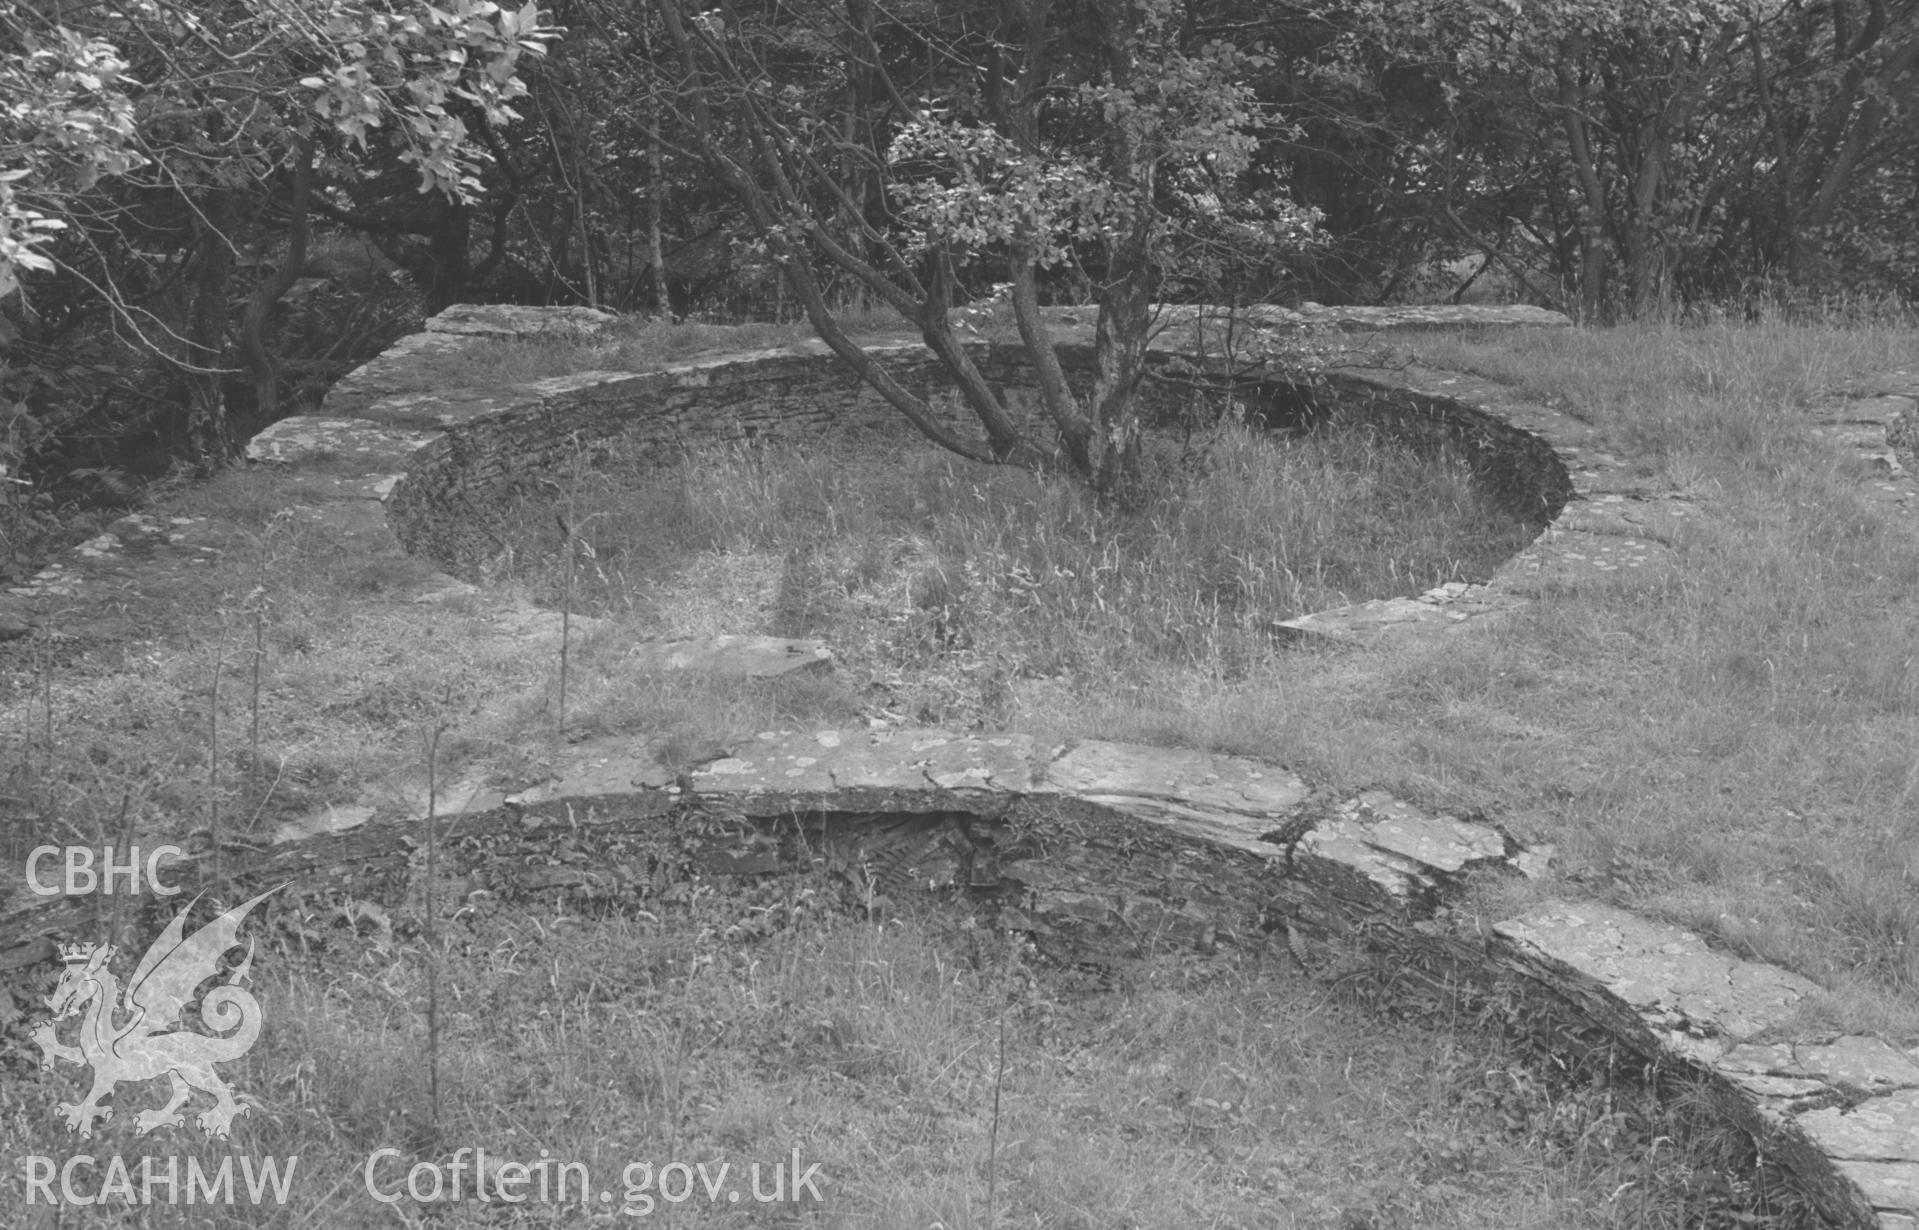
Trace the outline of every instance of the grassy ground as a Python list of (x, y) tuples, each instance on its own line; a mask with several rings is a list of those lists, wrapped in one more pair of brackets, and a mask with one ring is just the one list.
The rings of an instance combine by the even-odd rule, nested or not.
[(1831, 1009), (1860, 1027), (1883, 1027), (1908, 1040), (1919, 1033), (1919, 615), (1919, 538), (1859, 497), (1863, 470), (1808, 435), (1804, 409), (1824, 391), (1877, 368), (1919, 366), (1919, 335), (1910, 328), (1643, 328), (1421, 341), (1420, 358), (1508, 380), (1597, 424), (1620, 455), (1644, 458), (1653, 474), (1708, 502), (1713, 517), (1678, 540), (1681, 569), (1655, 594), (1557, 596), (1530, 606), (1519, 619), (1465, 643), (1373, 661), (1303, 660), (1269, 677), (1221, 687), (1165, 679), (1138, 697), (1090, 696), (1058, 713), (1062, 726), (1117, 737), (1167, 739), (1274, 757), (1321, 779), (1375, 783), (1436, 806), (1487, 809), (1526, 839), (1557, 844), (1561, 874), (1587, 891), (1694, 926), (1740, 951), (1802, 970), (1839, 992)]
[(999, 728), (1021, 720), (1013, 705), (1021, 685), (1125, 677), (1143, 664), (1205, 678), (1242, 678), (1283, 663), (1269, 629), (1272, 621), (1369, 598), (1409, 594), (1454, 580), (1482, 581), (1537, 531), (1494, 510), (1456, 458), (1422, 456), (1362, 431), (1286, 441), (1230, 424), (1197, 437), (1154, 441), (1155, 498), (1123, 511), (1101, 508), (1074, 484), (970, 464), (899, 440), (709, 451), (666, 466), (620, 457), (555, 494), (514, 508), (511, 552), (542, 601), (558, 606), (564, 594), (565, 524), (578, 527), (577, 607), (617, 618), (624, 629), (668, 637), (739, 631), (825, 639), (847, 675), (865, 681), (889, 712), (920, 723)]
[[(1529, 840), (1555, 843), (1563, 875), (1585, 891), (1692, 926), (1744, 953), (1802, 970), (1836, 992), (1826, 1010), (1855, 1026), (1919, 1035), (1919, 541), (1857, 493), (1867, 473), (1808, 433), (1807, 407), (1872, 370), (1919, 366), (1919, 332), (1858, 321), (1842, 328), (1778, 323), (1422, 336), (1409, 358), (1497, 378), (1597, 425), (1610, 449), (1711, 508), (1712, 516), (1677, 540), (1681, 569), (1655, 594), (1553, 596), (1469, 643), (1353, 659), (1272, 652), (1246, 617), (1421, 586), (1480, 567), (1448, 537), (1443, 474), (1423, 517), (1387, 503), (1406, 554), (1373, 554), (1380, 577), (1356, 577), (1312, 520), (1354, 528), (1349, 472), (1324, 452), (1282, 471), (1265, 469), (1264, 447), (1233, 439), (1191, 503), (1146, 517), (1144, 534), (1087, 521), (1073, 498), (931, 463), (906, 481), (791, 465), (776, 488), (752, 462), (722, 458), (700, 474), (701, 513), (678, 584), (630, 584), (631, 547), (601, 538), (598, 598), (632, 605), (661, 633), (716, 631), (758, 618), (761, 630), (826, 636), (859, 667), (861, 712), (1015, 727), (1046, 737), (1124, 737), (1270, 757), (1343, 789), (1379, 784), (1433, 807), (1486, 810)], [(633, 492), (671, 543), (691, 505), (672, 477)], [(694, 718), (690, 747), (726, 735)], [(831, 543), (806, 537), (827, 506)]]
[[(179, 1136), (133, 1137), (125, 1110), (84, 1148), (100, 1161), (74, 1180), (82, 1195), (99, 1191), (117, 1154), (140, 1192), (141, 1158), (194, 1157), (209, 1174), (226, 1158), (296, 1160), (284, 1204), (148, 1208), (140, 1224), (157, 1227), (446, 1225), (573, 1225), (648, 1216), (667, 1224), (868, 1227), (1162, 1227), (1166, 1226), (1678, 1228), (1739, 1209), (1791, 1218), (1755, 1186), (1737, 1137), (1695, 1130), (1686, 1101), (1661, 1111), (1639, 1090), (1537, 1071), (1474, 1020), (1395, 1022), (1341, 1001), (1270, 953), (1210, 962), (1171, 958), (1141, 964), (1126, 988), (1100, 991), (1074, 972), (1047, 968), (962, 917), (905, 917), (878, 924), (836, 907), (831, 883), (791, 878), (738, 895), (706, 894), (655, 916), (602, 920), (471, 913), (440, 939), (438, 1045), (425, 1039), (426, 943), (415, 931), (368, 916), (355, 934), (343, 925), (261, 954), (259, 996), (272, 1009), (262, 1041), (226, 1071), (250, 1107), (225, 1145)], [(553, 1197), (513, 1207), (474, 1201), (472, 1169), (463, 1174), (464, 1203), (382, 1205), (367, 1189), (399, 1196), (414, 1161), (432, 1162), (449, 1188), (459, 1149), (485, 1149), (491, 1176), (500, 1163), (578, 1163), (610, 1203)], [(83, 1092), (72, 1071), (0, 1085), (8, 1158), (70, 1156), (53, 1104)], [(15, 1228), (122, 1224), (119, 1211), (33, 1206), (13, 1165), (0, 1178)], [(674, 1163), (697, 1167), (740, 1203), (708, 1199), (696, 1171), (690, 1201)], [(769, 1206), (778, 1163), (790, 1184), (817, 1164), (816, 1185)], [(131, 1087), (115, 1099), (144, 1109), (160, 1091)]]
[[(650, 547), (603, 534), (576, 575), (607, 624), (575, 648), (567, 733), (625, 730), (688, 763), (769, 725), (909, 719), (1166, 743), (1271, 757), (1334, 789), (1383, 786), (1433, 808), (1481, 808), (1527, 840), (1558, 846), (1559, 890), (1645, 908), (1812, 975), (1834, 991), (1817, 1014), (1912, 1045), (1919, 1022), (1919, 542), (1855, 494), (1860, 475), (1806, 434), (1804, 407), (1852, 374), (1919, 362), (1914, 329), (1764, 325), (1419, 338), (1419, 359), (1507, 379), (1596, 423), (1615, 450), (1710, 503), (1714, 515), (1676, 542), (1684, 568), (1653, 594), (1547, 597), (1508, 623), (1440, 649), (1360, 655), (1280, 653), (1245, 632), (1320, 593), (1361, 597), (1383, 572), (1411, 593), (1470, 557), (1440, 533), (1401, 555), (1304, 546), (1315, 525), (1462, 504), (1443, 466), (1420, 481), (1429, 504), (1349, 501), (1354, 472), (1403, 473), (1391, 452), (1354, 439), (1295, 452), (1278, 482), (1270, 444), (1223, 436), (1210, 466), (1180, 468), (1187, 496), (1116, 522), (1018, 476), (977, 473), (933, 457), (890, 475), (818, 460), (705, 457), (698, 472), (584, 489), (586, 516), (661, 529)], [(1521, 1090), (1516, 1128), (1497, 1104), (1524, 1075), (1492, 1040), (1458, 1022), (1381, 1025), (1267, 971), (1165, 966), (1127, 995), (1089, 1000), (1006, 957), (972, 968), (968, 940), (849, 922), (736, 949), (696, 911), (517, 952), (535, 925), (475, 936), (446, 973), (445, 994), (489, 1003), (520, 987), (527, 1012), (460, 1016), (443, 1130), (599, 1157), (769, 1157), (804, 1128), (859, 1192), (827, 1224), (985, 1224), (981, 1173), (997, 1001), (1012, 991), (998, 1207), (1044, 1225), (1162, 1224), (1190, 1198), (1209, 1224), (1244, 1224), (1283, 1209), (1301, 1225), (1683, 1225), (1719, 1148), (1710, 1135), (1677, 1152), (1651, 1142), (1676, 1130), (1635, 1109), (1618, 1121), (1579, 1088)], [(367, 783), (421, 776), (425, 734), (448, 722), (442, 772), (485, 767), (515, 782), (555, 753), (555, 654), (483, 637), (504, 598), (552, 595), (554, 576), (533, 569), (495, 595), (441, 604), (429, 619), (403, 600), (421, 568), (278, 513), (291, 497), (270, 473), (252, 471), (180, 495), (158, 512), (219, 518), (227, 553), (123, 616), (123, 635), (84, 643), (0, 645), (0, 788), (16, 856), (35, 841), (183, 832), (210, 814), (251, 831), (362, 795)], [(418, 1106), (420, 946), (404, 936), (274, 974), (273, 992), (307, 1004), (251, 1061), (263, 1150), (308, 1151), (347, 1203), (367, 1145), (423, 1146), (382, 1105)], [(644, 676), (626, 652), (642, 636), (722, 631), (815, 633), (843, 652), (837, 676), (764, 684)], [(46, 1134), (49, 1077), (0, 1106), (11, 1142)], [(603, 1095), (640, 1109), (631, 1134), (590, 1105)], [(1294, 521), (1284, 502), (1325, 476)], [(260, 663), (258, 760), (249, 729)], [(1571, 1096), (1572, 1129), (1544, 1129)]]

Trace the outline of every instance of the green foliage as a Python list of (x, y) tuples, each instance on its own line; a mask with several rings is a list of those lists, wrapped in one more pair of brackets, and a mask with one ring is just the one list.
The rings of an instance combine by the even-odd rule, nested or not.
[(1294, 170), (1339, 162), (1337, 245), (1366, 264), (1393, 269), (1381, 288), (1387, 295), (1417, 280), (1408, 270), (1468, 253), (1490, 253), (1523, 294), (1594, 319), (1646, 315), (1679, 303), (1728, 298), (1767, 278), (1838, 285), (1825, 253), (1842, 254), (1879, 289), (1909, 296), (1919, 292), (1898, 256), (1911, 228), (1890, 222), (1894, 211), (1909, 212), (1919, 74), (1919, 11), (1857, 0), (1755, 7), (1712, 0), (1526, 4), (1449, 0), (1339, 2), (1301, 5), (1312, 16), (1306, 89), (1288, 89), (1289, 100), (1316, 119)]
[[(268, 420), (285, 412), (280, 394), (289, 356), (274, 328), (276, 309), (302, 274), (313, 217), (366, 199), (373, 184), (436, 202), (442, 216), (477, 201), (492, 154), (484, 137), (518, 118), (510, 104), (528, 91), (521, 72), (556, 35), (532, 4), (506, 9), (488, 0), (455, 0), (443, 6), (382, 0), (119, 0), (84, 8), (24, 6), (0, 50), (0, 295), (12, 317), (0, 320), (0, 342), (73, 355), (100, 346), (142, 399), (111, 426), (129, 437), (160, 435), (174, 455), (201, 469), (222, 463), (237, 446), (234, 419), (252, 408)], [(0, 392), (54, 423), (40, 451), (53, 454), (78, 435), (97, 398), (67, 387), (65, 365), (35, 360), (0, 377)], [(323, 333), (351, 335), (361, 327), (345, 305)], [(50, 378), (37, 382), (21, 367), (40, 367)]]
[(0, 57), (0, 93), (11, 100), (0, 113), (0, 300), (18, 287), (20, 270), (52, 270), (53, 261), (36, 249), (69, 225), (64, 219), (30, 207), (19, 198), (22, 191), (67, 189), (85, 191), (103, 175), (121, 174), (146, 161), (132, 146), (136, 137), (133, 102), (123, 90), (129, 65), (110, 42), (57, 27), (53, 46), (43, 46), (31, 35), (24, 39), (24, 51)]
[[(1214, 39), (1189, 49), (1175, 24), (1175, 5), (1158, 0), (1138, 7), (1135, 29), (1125, 44), (1132, 71), (1124, 83), (1111, 75), (1086, 75), (1039, 110), (1037, 131), (1026, 132), (967, 93), (932, 100), (900, 124), (886, 152), (905, 250), (947, 249), (965, 255), (1026, 253), (1042, 270), (1085, 259), (1084, 252), (1143, 225), (1152, 230), (1159, 260), (1170, 263), (1187, 254), (1180, 242), (1191, 223), (1223, 215), (1236, 198), (1267, 118), (1252, 89), (1251, 76), (1272, 66), (1271, 57)], [(1260, 226), (1242, 217), (1242, 236), (1277, 252), (1308, 237), (1313, 216), (1269, 194), (1257, 199)], [(1155, 191), (1162, 177), (1170, 192)]]
[(454, 0), (444, 9), (423, 3), (406, 13), (369, 0), (235, 0), (209, 7), (136, 0), (71, 15), (83, 28), (51, 23), (22, 31), (21, 50), (0, 57), (0, 83), (9, 97), (0, 139), (0, 296), (17, 286), (17, 269), (50, 270), (53, 258), (34, 248), (71, 223), (60, 215), (87, 209), (77, 198), (107, 178), (151, 167), (158, 185), (241, 185), (279, 163), (297, 137), (320, 143), (339, 138), (363, 152), (374, 129), (391, 135), (399, 161), (416, 169), (423, 189), (469, 200), (480, 186), (474, 172), (483, 156), (455, 109), (465, 106), (493, 125), (518, 118), (507, 104), (527, 91), (518, 73), (521, 57), (542, 55), (556, 31), (542, 25), (535, 3), (516, 10), (482, 0)]
[(415, 12), (398, 14), (334, 0), (325, 16), (324, 37), (336, 54), (326, 74), (301, 77), (299, 85), (314, 92), (310, 110), (363, 152), (372, 131), (389, 127), (405, 142), (399, 160), (418, 169), (422, 188), (464, 200), (474, 199), (481, 186), (476, 174), (482, 158), (464, 121), (449, 108), (465, 102), (489, 125), (502, 125), (520, 117), (508, 104), (528, 91), (518, 73), (521, 56), (542, 57), (558, 32), (543, 23), (535, 0), (516, 10), (482, 0), (455, 0), (445, 9), (422, 3)]
[[(1525, 298), (1596, 320), (1692, 311), (1760, 314), (1851, 293), (1911, 301), (1919, 291), (1919, 239), (1909, 220), (1919, 176), (1919, 9), (1867, 0), (1749, 6), (1721, 0), (1407, 0), (1098, 0), (1083, 4), (640, 4), (571, 0), (563, 33), (531, 4), (467, 0), (116, 0), (96, 6), (22, 5), (0, 40), (0, 401), (35, 421), (8, 439), (12, 470), (127, 464), (105, 441), (118, 435), (200, 468), (231, 454), (239, 433), (316, 391), (353, 354), (302, 349), (302, 338), (377, 332), (342, 287), (285, 307), (304, 243), (354, 238), (376, 247), (413, 308), (490, 298), (787, 321), (814, 309), (780, 271), (805, 270), (826, 312), (887, 306), (921, 332), (922, 319), (1007, 288), (1010, 302), (1093, 302), (1108, 314), (1110, 362), (1090, 398), (1054, 391), (1048, 413), (1070, 460), (1109, 493), (1137, 478), (1137, 437), (1127, 405), (1146, 300), (1353, 302), (1462, 295)], [(1017, 438), (982, 382), (960, 381), (986, 438), (954, 440), (975, 458), (1029, 460), (1052, 446)], [(746, 173), (758, 207), (708, 165), (716, 154)]]

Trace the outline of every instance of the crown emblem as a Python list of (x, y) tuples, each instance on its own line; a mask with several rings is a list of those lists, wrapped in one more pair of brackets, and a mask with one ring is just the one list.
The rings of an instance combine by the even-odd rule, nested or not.
[[(186, 1126), (182, 1108), (197, 1090), (215, 1097), (215, 1106), (193, 1120), (209, 1139), (228, 1139), (233, 1118), (248, 1111), (213, 1067), (245, 1055), (261, 1031), (259, 1002), (237, 983), (249, 965), (254, 946), (247, 942), (248, 959), (238, 970), (226, 971), (222, 955), (241, 944), (240, 930), (249, 913), (277, 889), (270, 889), (186, 934), (187, 917), (199, 897), (179, 911), (146, 950), (126, 987), (106, 967), (119, 951), (113, 943), (58, 943), (55, 948), (64, 965), (58, 983), (44, 1001), (52, 1014), (33, 1028), (31, 1038), (40, 1049), (43, 1069), (64, 1061), (93, 1069), (92, 1090), (83, 1102), (56, 1105), (68, 1128), (86, 1138), (121, 1108), (115, 1086), (169, 1076), (173, 1096), (164, 1106), (134, 1114), (135, 1131), (141, 1136), (160, 1128)], [(79, 1045), (61, 1043), (57, 1031), (75, 1017), (79, 1018)], [(185, 1026), (182, 1013), (197, 1002), (197, 1024), (227, 1031), (216, 1035)], [(115, 1020), (123, 1012), (130, 1018), (124, 1025)], [(100, 1104), (112, 1094), (114, 1105)]]

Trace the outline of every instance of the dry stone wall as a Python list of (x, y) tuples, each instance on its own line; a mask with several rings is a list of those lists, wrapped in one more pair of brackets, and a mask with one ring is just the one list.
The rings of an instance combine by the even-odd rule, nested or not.
[[(1046, 751), (1022, 736), (894, 729), (764, 731), (686, 774), (667, 769), (628, 739), (575, 745), (539, 779), (507, 792), (473, 782), (440, 794), (441, 815), (458, 812), (432, 899), (460, 905), (481, 889), (506, 901), (563, 896), (605, 900), (645, 890), (661, 832), (708, 832), (696, 856), (707, 875), (761, 874), (825, 849), (875, 873), (889, 890), (989, 895), (1011, 923), (1063, 955), (1124, 959), (1146, 939), (1201, 951), (1275, 943), (1321, 977), (1370, 972), (1409, 993), (1470, 994), (1549, 1024), (1569, 1049), (1608, 1048), (1694, 1080), (1776, 1160), (1834, 1225), (1919, 1230), (1919, 1052), (1797, 1025), (1817, 986), (1795, 974), (1712, 949), (1697, 935), (1590, 901), (1544, 899), (1509, 919), (1481, 919), (1458, 907), (1461, 876), (1475, 870), (1537, 876), (1551, 851), (1523, 849), (1483, 818), (1430, 814), (1378, 790), (1347, 797), (1317, 794), (1282, 766), (1240, 757), (1084, 740)], [(403, 392), (408, 357), (538, 330), (592, 328), (600, 318), (580, 310), (454, 309), (338, 387), (321, 415), (283, 421), (252, 443), (255, 460), (280, 465), (317, 511), (384, 551), (391, 531), (450, 562), (486, 557), (485, 499), (569, 455), (575, 441), (631, 436), (669, 446), (679, 433), (790, 432), (866, 421), (861, 394), (816, 347), (690, 364), (651, 376), (589, 374), (514, 390)], [(1712, 510), (1652, 481), (1577, 420), (1468, 375), (1415, 369), (1345, 374), (1333, 397), (1266, 387), (1274, 417), (1363, 412), (1389, 429), (1444, 441), (1476, 458), (1483, 479), (1546, 524), (1539, 538), (1483, 586), (1459, 586), (1292, 619), (1279, 629), (1298, 636), (1363, 642), (1470, 634), (1540, 592), (1644, 585), (1675, 565), (1672, 537)], [(422, 799), (408, 811), (329, 816), (255, 856), (228, 856), (227, 874), (262, 888), (295, 876), (315, 892), (336, 884), (394, 910), (424, 910), (427, 886), (417, 852), (428, 816)], [(0, 621), (30, 622), (35, 602), (109, 582), (124, 601), (149, 570), (201, 550), (195, 524), (144, 519), (118, 526), (0, 602)], [(1866, 493), (1903, 517), (1919, 505), (1886, 431), (1919, 409), (1919, 373), (1892, 373), (1819, 410), (1822, 429), (1883, 464)], [(81, 905), (58, 903), (0, 916), (0, 971), (45, 960), (79, 929)], [(1392, 327), (1391, 316), (1275, 315), (1271, 327)], [(1531, 317), (1500, 321), (1422, 309), (1409, 324), (1555, 323)]]
[[(388, 500), (388, 516), (402, 544), (460, 575), (472, 577), (504, 546), (493, 527), (510, 490), (537, 477), (562, 471), (578, 456), (590, 464), (616, 446), (626, 456), (678, 457), (685, 448), (732, 441), (809, 438), (832, 432), (911, 433), (896, 412), (817, 342), (772, 351), (730, 356), (646, 373), (586, 372), (500, 390), (389, 397), (361, 405), (362, 385), (325, 409), (357, 404), (360, 421), (398, 432), (436, 432), (409, 457), (406, 472)], [(1411, 392), (1390, 382), (1337, 376), (1306, 384), (1282, 377), (1223, 380), (1219, 389), (1251, 404), (1272, 427), (1286, 428), (1334, 417), (1371, 422), (1396, 438), (1461, 454), (1505, 511), (1543, 526), (1560, 512), (1573, 488), (1559, 457), (1540, 438), (1460, 401)], [(899, 384), (945, 408), (957, 425), (964, 419), (942, 366), (918, 342), (872, 347)], [(1030, 390), (1034, 380), (1025, 353), (1017, 346), (979, 342), (969, 347), (983, 375), (1002, 390)], [(1144, 397), (1148, 416), (1177, 414), (1191, 394), (1186, 386), (1148, 382)], [(1093, 362), (1090, 345), (1062, 345), (1061, 360), (1072, 377), (1084, 382)], [(254, 447), (255, 456), (274, 456), (279, 435), (271, 429)], [(1159, 349), (1148, 358), (1156, 365), (1180, 357)]]

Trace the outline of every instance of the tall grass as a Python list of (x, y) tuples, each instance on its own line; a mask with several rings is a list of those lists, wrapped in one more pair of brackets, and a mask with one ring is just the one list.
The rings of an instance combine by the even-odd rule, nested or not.
[[(1919, 363), (1912, 331), (1765, 326), (1420, 338), (1424, 358), (1504, 377), (1592, 422), (1649, 487), (1696, 496), (1701, 515), (1672, 539), (1682, 568), (1650, 589), (1550, 594), (1502, 624), (1439, 644), (1357, 655), (1279, 653), (1263, 625), (1298, 610), (1484, 574), (1511, 545), (1456, 467), (1357, 436), (1285, 443), (1227, 431), (1198, 450), (1161, 454), (1162, 498), (1121, 515), (1089, 505), (1071, 486), (899, 451), (730, 452), (609, 472), (581, 494), (597, 536), (583, 592), (614, 625), (577, 644), (571, 734), (621, 733), (673, 766), (709, 759), (740, 734), (788, 721), (847, 726), (868, 717), (1012, 726), (1040, 737), (1133, 738), (1269, 756), (1335, 792), (1380, 785), (1439, 810), (1482, 808), (1525, 841), (1556, 844), (1560, 880), (1530, 891), (1596, 895), (1655, 912), (1822, 979), (1836, 994), (1809, 1022), (1919, 1040), (1919, 537), (1856, 493), (1865, 471), (1808, 435), (1803, 408), (1859, 372)], [(1546, 1082), (1466, 1021), (1379, 1022), (1266, 969), (1170, 959), (1140, 966), (1130, 993), (1090, 998), (1058, 972), (909, 921), (822, 921), (821, 885), (783, 882), (746, 899), (697, 892), (659, 916), (582, 920), (563, 911), (466, 916), (444, 936), (441, 1136), (530, 1161), (542, 1147), (611, 1175), (632, 1158), (769, 1157), (799, 1140), (849, 1181), (824, 1219), (840, 1224), (980, 1226), (992, 1087), (1005, 1094), (993, 1170), (1008, 1219), (1056, 1225), (1173, 1224), (1679, 1226), (1753, 1205), (1713, 1137), (1674, 1149), (1675, 1124), (1621, 1093)], [(174, 835), (263, 755), (276, 769), (268, 821), (347, 801), (417, 765), (419, 725), (458, 719), (444, 771), (481, 762), (516, 786), (550, 771), (552, 655), (500, 634), (491, 619), (515, 589), (419, 605), (426, 568), (297, 519), (262, 553), (259, 536), (304, 489), (256, 471), (181, 494), (161, 512), (213, 518), (227, 536), (205, 563), (142, 576), (142, 600), (92, 613), (85, 643), (12, 642), (0, 657), (0, 757), (34, 760), (35, 834)], [(303, 1156), (306, 1206), (275, 1224), (389, 1224), (358, 1181), (371, 1149), (433, 1150), (422, 1044), (427, 961), (405, 919), (356, 937), (353, 904), (326, 907), (325, 960), (262, 954), (270, 1028), (235, 1079), (255, 1102), (231, 1150)], [(756, 630), (827, 636), (842, 658), (838, 674), (765, 683), (638, 673), (625, 656), (638, 636)], [(275, 615), (258, 625), (260, 750), (209, 772), (213, 692), (219, 614), (259, 586)], [(69, 1152), (51, 1107), (72, 1088), (41, 1077), (0, 1083), (0, 1117), (23, 1152)], [(549, 509), (527, 506), (520, 559), (559, 558)], [(250, 1212), (156, 1207), (154, 1225), (252, 1224)], [(131, 1139), (123, 1115), (96, 1154), (181, 1148)], [(20, 1224), (103, 1224), (121, 1211), (98, 1207)], [(992, 1057), (1002, 1001), (1010, 1003), (1004, 1080)], [(556, 589), (561, 574), (528, 567), (521, 585)]]
[(1529, 330), (1519, 334), (1462, 333), (1419, 341), (1418, 359), (1433, 366), (1484, 374), (1565, 409), (1600, 427), (1619, 454), (1669, 470), (1676, 465), (1681, 483), (1723, 470), (1767, 469), (1790, 457), (1807, 458), (1808, 444), (1799, 410), (1876, 372), (1912, 362), (1916, 327), (1880, 319), (1851, 325), (1770, 323), (1644, 324), (1605, 330)]
[(1653, 588), (1551, 594), (1503, 625), (1465, 639), (1351, 660), (1304, 658), (1225, 686), (1163, 674), (1138, 691), (1057, 696), (1051, 727), (1125, 738), (1181, 737), (1207, 747), (1272, 757), (1339, 788), (1378, 784), (1436, 808), (1487, 810), (1529, 841), (1554, 843), (1568, 891), (1594, 893), (1698, 929), (1740, 952), (1791, 966), (1832, 987), (1834, 1019), (1912, 1040), (1919, 1029), (1919, 615), (1919, 542), (1911, 512), (1871, 504), (1861, 490), (1876, 474), (1809, 432), (1808, 407), (1887, 369), (1919, 370), (1919, 331), (1876, 325), (1842, 328), (1767, 323), (1420, 338), (1420, 362), (1490, 375), (1588, 421), (1644, 487), (1690, 498), (1695, 516), (1675, 531), (1676, 571)]
[[(1493, 511), (1455, 458), (1422, 456), (1362, 430), (1286, 440), (1229, 425), (1184, 450), (1161, 441), (1155, 498), (1123, 512), (1098, 504), (1074, 483), (964, 463), (915, 444), (745, 448), (703, 452), (662, 467), (638, 456), (610, 463), (579, 507), (590, 510), (593, 584), (581, 592), (603, 612), (630, 612), (666, 631), (702, 598), (682, 575), (689, 557), (777, 560), (777, 583), (733, 630), (825, 638), (856, 672), (952, 682), (950, 704), (919, 685), (918, 717), (1004, 721), (984, 694), (1017, 678), (1112, 678), (1146, 662), (1210, 677), (1238, 678), (1275, 656), (1272, 621), (1352, 601), (1416, 592), (1452, 580), (1480, 580), (1528, 538), (1530, 529)], [(551, 587), (554, 523), (541, 504), (518, 508), (513, 553)]]
[[(651, 1207), (669, 1224), (988, 1227), (987, 1171), (995, 1173), (1000, 1224), (1082, 1227), (1200, 1225), (1654, 1228), (1694, 1225), (1710, 1211), (1764, 1213), (1734, 1134), (1699, 1133), (1637, 1091), (1546, 1078), (1471, 1019), (1385, 1021), (1335, 999), (1275, 958), (1199, 963), (1173, 955), (1137, 963), (1126, 992), (1093, 993), (1073, 971), (1046, 967), (960, 915), (868, 919), (841, 906), (843, 885), (815, 875), (652, 902), (656, 913), (585, 920), (551, 908), (467, 910), (432, 954), (403, 926), (309, 924), (311, 956), (264, 946), (256, 967), (266, 1032), (227, 1073), (250, 1106), (228, 1144), (173, 1134), (135, 1139), (124, 1108), (86, 1151), (124, 1157), (137, 1186), (142, 1158), (299, 1157), (287, 1207), (153, 1205), (140, 1214), (152, 1227), (310, 1224), (362, 1228), (425, 1217), (449, 1225), (576, 1223), (593, 1215), (578, 1202), (478, 1203), (469, 1167), (461, 1203), (381, 1205), (365, 1188), (368, 1158), (389, 1147), (375, 1180), (395, 1190), (416, 1161), (447, 1167), (460, 1148), (486, 1150), (491, 1180), (500, 1163), (578, 1163), (613, 1200), (590, 1208), (643, 1211), (629, 1164), (730, 1166), (729, 1188), (749, 1191), (749, 1164), (817, 1163), (823, 1202), (688, 1201)], [(53, 1110), (85, 1074), (0, 1084), (0, 1110), (18, 1152), (64, 1158), (74, 1151)], [(0, 1176), (14, 1227), (120, 1224), (124, 1209), (27, 1207), (16, 1165)], [(422, 1008), (433, 961), (442, 962), (442, 1115), (432, 1131)], [(142, 1108), (165, 1091), (127, 1085), (114, 1098)], [(75, 1176), (83, 1193), (99, 1186), (104, 1164)]]

